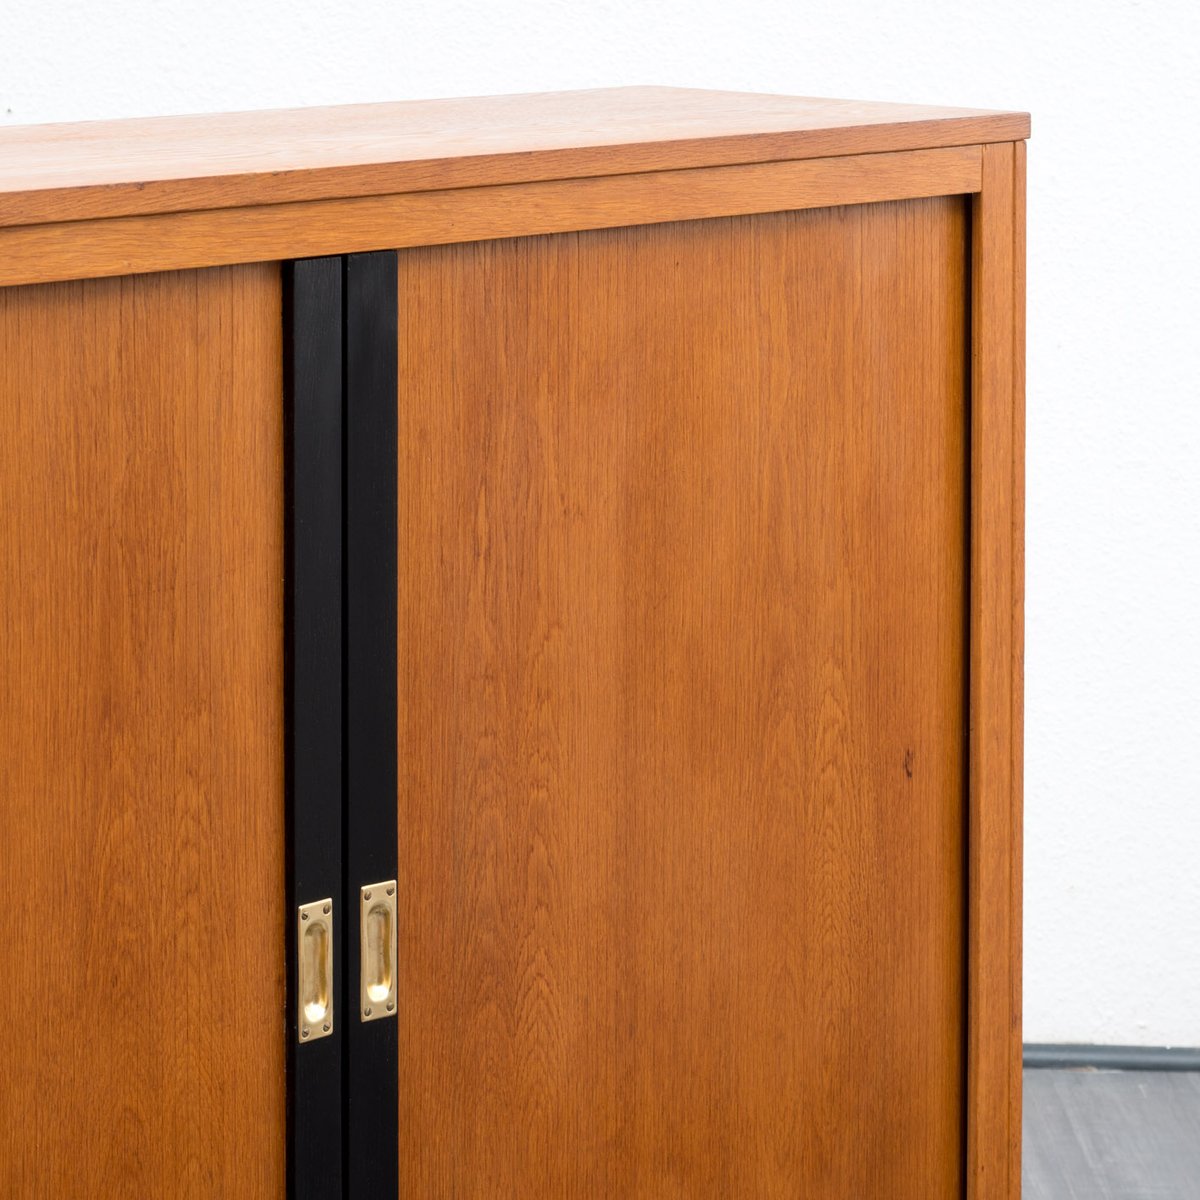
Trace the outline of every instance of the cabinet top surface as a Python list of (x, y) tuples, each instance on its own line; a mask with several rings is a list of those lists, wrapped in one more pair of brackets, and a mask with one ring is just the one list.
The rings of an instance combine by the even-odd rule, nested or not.
[(915, 149), (1023, 139), (1029, 134), (1029, 117), (1022, 113), (658, 87), (630, 87), (581, 91), (0, 128), (0, 225), (13, 225), (569, 178)]

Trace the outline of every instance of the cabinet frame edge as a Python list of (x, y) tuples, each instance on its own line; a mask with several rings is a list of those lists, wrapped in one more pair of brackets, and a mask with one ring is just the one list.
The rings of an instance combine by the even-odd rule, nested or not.
[(0, 228), (0, 286), (7, 286), (275, 260), (285, 260), (583, 230), (972, 193), (980, 191), (984, 146), (977, 145), (603, 176), (102, 219)]
[(966, 1200), (1018, 1200), (1021, 1193), (1023, 684), (1024, 613), (1025, 269), (1025, 142), (983, 146), (981, 188), (972, 201), (971, 286), (969, 684), (967, 859), (967, 984), (965, 1162)]

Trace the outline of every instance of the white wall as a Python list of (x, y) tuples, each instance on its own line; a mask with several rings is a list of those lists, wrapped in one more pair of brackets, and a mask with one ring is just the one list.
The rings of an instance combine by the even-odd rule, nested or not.
[(1030, 157), (1026, 971), (1026, 1039), (1200, 1045), (1200, 245), (1196, 160), (1200, 142), (1200, 6), (1193, 1), (927, 0), (906, 5), (889, 0), (589, 0), (370, 2), (351, 0), (108, 0), (0, 0), (0, 122), (12, 123), (564, 88), (642, 82), (1031, 109), (1035, 118)]

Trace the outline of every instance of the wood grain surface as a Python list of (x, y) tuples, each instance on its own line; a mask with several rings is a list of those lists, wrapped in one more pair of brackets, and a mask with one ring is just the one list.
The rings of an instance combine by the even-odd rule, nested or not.
[(456, 242), (667, 221), (978, 192), (981, 181), (981, 146), (972, 146), (658, 172), (409, 193), (0, 228), (0, 285), (7, 285)]
[(1023, 719), (1025, 146), (1021, 143), (985, 147), (983, 188), (972, 204), (972, 268), (970, 710), (968, 993), (968, 1200), (1018, 1200), (1021, 1183), (1021, 944)]
[(967, 202), (949, 198), (410, 250), (399, 255), (400, 1194), (432, 1198), (561, 1197), (930, 1200), (962, 1196), (964, 1083)]
[(1030, 131), (1027, 114), (659, 87), (635, 87), (524, 95), (0, 128), (0, 226), (521, 182), (960, 145), (1025, 138)]
[(0, 633), (0, 788), (4, 809), (0, 862), (6, 1012), (0, 1030), (0, 1194), (21, 1199), (281, 1197), (284, 1185), (281, 329), (278, 267), (272, 265), (0, 291)]

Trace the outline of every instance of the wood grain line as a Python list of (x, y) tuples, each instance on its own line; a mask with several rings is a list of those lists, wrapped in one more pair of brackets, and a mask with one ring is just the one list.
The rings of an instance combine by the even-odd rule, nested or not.
[(0, 229), (0, 285), (139, 273), (169, 269), (451, 243), (547, 233), (971, 193), (980, 187), (981, 147), (975, 146), (652, 173), (185, 213)]

